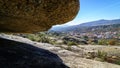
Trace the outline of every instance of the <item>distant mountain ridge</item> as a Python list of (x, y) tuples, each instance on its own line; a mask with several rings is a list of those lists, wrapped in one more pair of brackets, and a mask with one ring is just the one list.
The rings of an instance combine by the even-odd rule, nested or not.
[(77, 25), (64, 27), (60, 26), (62, 27), (55, 27), (49, 30), (51, 31), (52, 29), (52, 31), (61, 32), (66, 32), (73, 31), (77, 29), (81, 29), (79, 30), (83, 29), (82, 30), (86, 28), (100, 26), (105, 26), (109, 25), (120, 24), (120, 19), (108, 20), (100, 19), (102, 20), (100, 20), (89, 22), (84, 23)]
[(81, 24), (79, 25), (82, 26), (95, 26), (106, 25), (119, 24), (120, 24), (120, 19), (111, 20), (107, 20), (101, 19), (103, 20), (94, 21)]

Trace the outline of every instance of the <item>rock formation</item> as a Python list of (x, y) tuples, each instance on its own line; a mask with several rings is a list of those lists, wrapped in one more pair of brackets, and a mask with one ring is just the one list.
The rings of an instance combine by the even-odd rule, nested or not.
[(47, 50), (46, 50), (39, 48), (36, 47), (29, 44), (19, 42), (6, 39), (2, 38), (0, 38), (0, 67), (3, 68), (68, 68), (68, 67), (64, 65), (62, 61), (56, 54), (52, 53)]
[(25, 32), (29, 33), (43, 31), (48, 30), (52, 25), (61, 24), (65, 23), (72, 20), (76, 15), (79, 9), (79, 0), (0, 0), (0, 32), (14, 32), (19, 33), (24, 32), (25, 34)]
[[(79, 9), (79, 0), (0, 0), (0, 32), (5, 32), (10, 33), (8, 32), (15, 33), (31, 33), (48, 30), (51, 26), (58, 24), (62, 24), (72, 20), (75, 16), (77, 13)], [(6, 39), (0, 37), (0, 67), (3, 68), (68, 68), (68, 67), (64, 65), (62, 61), (57, 55), (50, 52), (46, 50), (38, 48), (29, 44), (24, 43), (10, 40)]]

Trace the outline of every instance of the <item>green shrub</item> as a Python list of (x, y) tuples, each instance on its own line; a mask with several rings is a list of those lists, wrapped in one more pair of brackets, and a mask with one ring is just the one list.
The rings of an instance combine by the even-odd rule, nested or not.
[(48, 38), (50, 37), (48, 37), (44, 34), (28, 34), (27, 36), (26, 34), (26, 38), (30, 39), (30, 40), (38, 42), (47, 43), (53, 44), (55, 43)]
[(25, 37), (33, 41), (37, 41), (38, 42), (39, 41), (39, 37), (33, 34), (29, 34)]
[(118, 60), (114, 63), (120, 65), (120, 60)]
[(105, 61), (107, 57), (107, 53), (103, 51), (99, 51), (98, 49), (97, 56), (97, 57), (102, 59), (102, 61)]
[(89, 39), (89, 37), (87, 36), (83, 36), (82, 38), (88, 41)]
[(68, 40), (67, 45), (71, 45), (69, 46), (73, 45), (77, 45), (77, 43), (75, 42), (69, 41)]
[(98, 40), (98, 45), (108, 45), (107, 40), (101, 39), (102, 40)]

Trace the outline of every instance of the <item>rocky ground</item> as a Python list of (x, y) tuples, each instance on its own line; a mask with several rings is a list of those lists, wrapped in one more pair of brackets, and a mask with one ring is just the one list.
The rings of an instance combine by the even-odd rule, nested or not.
[(36, 47), (42, 48), (50, 51), (59, 55), (59, 56), (63, 61), (63, 62), (71, 68), (120, 68), (120, 65), (112, 64), (113, 63), (104, 62), (96, 61), (96, 59), (86, 59), (86, 57), (89, 58), (93, 58), (87, 54), (89, 53), (93, 53), (98, 51), (98, 50), (107, 52), (108, 55), (114, 57), (112, 56), (117, 57), (120, 55), (120, 47), (118, 46), (107, 46), (93, 45), (95, 46), (91, 45), (81, 45), (75, 46), (59, 45), (53, 45), (45, 43), (34, 42), (25, 38), (20, 37), (16, 36), (10, 35), (1, 34), (0, 37), (1, 37), (17, 41), (31, 44)]

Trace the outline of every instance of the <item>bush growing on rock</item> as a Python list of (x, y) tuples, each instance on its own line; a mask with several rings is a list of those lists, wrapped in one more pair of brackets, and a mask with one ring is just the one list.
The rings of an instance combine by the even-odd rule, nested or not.
[(29, 34), (25, 37), (33, 41), (39, 42), (46, 43), (54, 44), (54, 42), (49, 39), (50, 38), (46, 36), (48, 35), (43, 34), (39, 33), (41, 34)]
[(114, 39), (110, 40), (109, 40), (108, 44), (111, 45), (115, 45), (117, 41)]
[(97, 56), (97, 57), (101, 59), (101, 61), (105, 61), (107, 57), (107, 53), (103, 51), (99, 51), (98, 49)]
[(99, 40), (98, 41), (98, 45), (108, 45), (107, 42), (107, 40), (103, 39)]
[(69, 41), (68, 43), (67, 41), (67, 45), (71, 46), (72, 45), (79, 45), (77, 43), (70, 41), (72, 42)]

